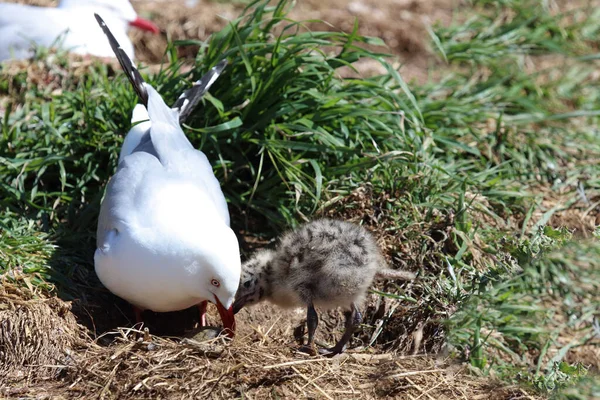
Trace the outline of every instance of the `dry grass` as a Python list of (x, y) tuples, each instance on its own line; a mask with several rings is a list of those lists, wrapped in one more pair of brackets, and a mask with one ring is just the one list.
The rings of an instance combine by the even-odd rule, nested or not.
[[(381, 398), (442, 399), (487, 398), (498, 399), (533, 398), (519, 388), (501, 387), (500, 383), (473, 375), (467, 367), (450, 360), (438, 347), (433, 355), (430, 342), (441, 346), (444, 334), (423, 330), (423, 324), (414, 325), (423, 318), (413, 312), (419, 307), (372, 294), (367, 301), (364, 324), (354, 339), (347, 353), (332, 359), (308, 356), (298, 351), (293, 336), (294, 327), (304, 322), (304, 310), (285, 311), (266, 304), (242, 310), (238, 315), (238, 332), (234, 341), (208, 335), (213, 330), (195, 331), (174, 338), (152, 335), (140, 327), (110, 327), (110, 322), (97, 320), (90, 325), (105, 333), (94, 339), (95, 332), (78, 325), (70, 304), (23, 284), (17, 286), (5, 282), (0, 297), (2, 323), (0, 327), (0, 367), (8, 373), (0, 379), (0, 395), (11, 397), (136, 399), (143, 398), (332, 398)], [(344, 329), (340, 311), (321, 312), (317, 340), (322, 345), (332, 344)], [(188, 310), (180, 313), (155, 314), (153, 324), (172, 323), (175, 317), (191, 321)], [(114, 304), (102, 303), (102, 308), (112, 308), (111, 314), (118, 315), (118, 300)], [(91, 296), (87, 305), (77, 304), (75, 309), (98, 306)], [(218, 323), (216, 314), (209, 314), (209, 322)], [(124, 323), (116, 315), (114, 323)]]
[[(401, 200), (405, 194), (399, 190), (395, 193), (383, 192), (375, 193), (373, 186), (367, 183), (343, 198), (333, 199), (322, 213), (331, 218), (337, 218), (358, 223), (370, 229), (377, 239), (379, 245), (383, 250), (389, 263), (395, 268), (402, 268), (414, 271), (421, 266), (432, 267), (437, 263), (433, 255), (436, 251), (448, 246), (452, 246), (449, 234), (454, 222), (454, 216), (451, 210), (445, 216), (436, 210), (438, 214), (432, 219), (437, 221), (425, 223), (426, 218), (419, 209), (414, 208), (410, 209), (412, 222), (407, 226), (399, 228), (403, 221), (398, 221), (397, 214), (388, 212), (389, 208), (398, 209), (405, 203)], [(417, 240), (410, 240), (416, 236), (427, 237), (431, 239), (426, 249), (422, 251), (423, 243)]]
[[(416, 308), (397, 300), (370, 295), (365, 310), (365, 321), (347, 353), (332, 359), (308, 356), (297, 351), (292, 332), (295, 326), (304, 322), (304, 310), (284, 311), (266, 304), (243, 310), (238, 315), (238, 334), (233, 342), (220, 338), (204, 339), (211, 330), (191, 333), (175, 338), (155, 336), (140, 328), (109, 327), (111, 322), (97, 320), (87, 324), (105, 333), (94, 339), (95, 332), (78, 325), (70, 304), (23, 283), (18, 286), (5, 282), (0, 297), (2, 323), (0, 327), (0, 367), (7, 372), (0, 380), (0, 394), (8, 397), (65, 398), (85, 398), (96, 397), (109, 399), (146, 398), (301, 398), (411, 398), (415, 399), (510, 398), (532, 398), (518, 388), (502, 388), (499, 383), (475, 376), (464, 366), (445, 358), (442, 351), (436, 356), (425, 350), (427, 340), (442, 344), (443, 335), (423, 331), (423, 324), (412, 330), (419, 317), (413, 313)], [(324, 345), (333, 343), (343, 330), (343, 319), (339, 311), (322, 312), (316, 341)], [(101, 308), (111, 308), (115, 323), (124, 323), (118, 315), (119, 300), (114, 303), (102, 303)], [(153, 315), (153, 324), (173, 323), (173, 313)], [(97, 299), (90, 297), (87, 304), (75, 304), (77, 310), (98, 308)], [(189, 311), (174, 314), (180, 319), (191, 320)], [(217, 323), (215, 315), (209, 314), (209, 322)], [(89, 316), (103, 318), (99, 311)]]
[(579, 190), (576, 194), (567, 190), (558, 190), (545, 186), (540, 186), (532, 188), (532, 192), (538, 194), (543, 200), (539, 209), (534, 212), (531, 220), (536, 221), (540, 221), (545, 213), (551, 213), (548, 225), (555, 227), (566, 227), (577, 237), (584, 238), (588, 238), (592, 237), (594, 231), (600, 223), (600, 213), (597, 206), (600, 202), (600, 198), (596, 197), (588, 197), (583, 190)]
[(56, 366), (70, 362), (70, 355), (79, 348), (87, 347), (89, 340), (84, 331), (78, 324), (74, 316), (70, 311), (70, 305), (55, 297), (35, 299), (25, 295), (26, 292), (4, 281), (0, 289), (0, 370), (4, 371), (0, 378), (0, 387), (5, 384), (23, 381), (27, 382), (55, 376)]
[[(347, 353), (333, 359), (312, 358), (297, 352), (292, 333), (294, 327), (303, 320), (304, 312), (286, 312), (264, 305), (241, 311), (238, 318), (239, 334), (232, 343), (220, 338), (200, 342), (195, 339), (159, 337), (128, 326), (118, 314), (118, 301), (105, 303), (91, 297), (76, 311), (91, 309), (92, 326), (97, 326), (99, 333), (108, 332), (95, 339), (96, 329), (80, 327), (68, 304), (57, 298), (31, 293), (7, 284), (0, 288), (0, 369), (8, 373), (0, 377), (0, 396), (48, 398), (261, 398), (302, 398), (511, 399), (538, 399), (519, 388), (504, 387), (492, 380), (476, 377), (466, 365), (457, 364), (444, 356), (444, 331), (441, 320), (455, 311), (421, 295), (418, 282), (403, 285), (400, 289), (419, 301), (414, 303), (371, 295), (365, 307), (365, 322)], [(319, 2), (308, 0), (298, 5), (290, 17), (298, 19), (321, 18), (334, 25), (316, 24), (312, 28), (350, 30), (355, 16), (360, 20), (361, 33), (385, 38), (394, 52), (406, 63), (402, 72), (406, 79), (426, 80), (427, 64), (433, 62), (426, 44), (429, 40), (423, 18), (450, 20), (454, 0), (425, 2), (395, 0), (351, 2), (346, 0)], [(407, 218), (412, 221), (433, 221), (413, 223), (400, 229), (386, 208), (405, 194), (401, 193), (373, 194), (373, 187), (365, 186), (323, 211), (325, 215), (361, 222), (375, 232), (392, 265), (421, 272), (421, 278), (434, 279), (441, 269), (437, 254), (457, 252), (451, 238), (455, 215), (450, 212), (427, 218), (414, 208)], [(240, 7), (225, 3), (204, 2), (191, 9), (164, 6), (178, 1), (133, 1), (143, 15), (152, 18), (163, 30), (163, 36), (154, 36), (133, 32), (139, 59), (148, 63), (160, 62), (167, 39), (205, 39), (239, 13)], [(598, 222), (598, 214), (593, 214), (598, 199), (589, 199), (563, 210), (559, 206), (549, 222), (555, 226), (568, 226), (587, 236)], [(50, 90), (60, 90), (66, 71), (46, 71), (43, 65), (32, 64), (26, 75), (32, 86), (47, 85)], [(338, 311), (322, 313), (317, 339), (321, 342), (332, 343), (341, 331), (343, 321)], [(537, 222), (544, 213), (569, 200), (542, 188), (544, 203), (532, 220)], [(568, 357), (597, 366), (600, 359), (597, 352), (578, 350)], [(482, 219), (491, 224), (502, 224), (485, 213), (486, 199), (478, 199)], [(365, 74), (379, 71), (370, 64), (358, 67)], [(23, 3), (52, 4), (52, 0), (24, 0)], [(156, 323), (172, 324), (166, 316), (155, 316)], [(182, 56), (193, 56), (195, 49), (180, 49)], [(98, 321), (101, 314), (111, 314), (114, 320)], [(189, 312), (177, 314), (189, 323)], [(513, 227), (523, 220), (505, 222)], [(380, 290), (395, 289), (390, 286), (380, 286)], [(482, 245), (474, 238), (472, 246)]]
[[(191, 339), (171, 339), (154, 336), (137, 329), (119, 328), (81, 347), (81, 334), (68, 311), (59, 317), (60, 310), (68, 310), (67, 304), (54, 298), (21, 304), (22, 312), (11, 312), (5, 323), (14, 323), (26, 314), (40, 322), (28, 327), (27, 337), (46, 358), (37, 361), (47, 366), (34, 368), (30, 351), (22, 352), (29, 357), (26, 374), (9, 374), (0, 387), (0, 392), (7, 396), (46, 398), (168, 398), (302, 398), (382, 398), (435, 399), (490, 398), (494, 399), (533, 398), (521, 389), (501, 387), (494, 382), (473, 376), (463, 367), (446, 359), (423, 355), (403, 355), (396, 352), (381, 353), (377, 349), (355, 350), (334, 358), (311, 358), (295, 351), (295, 346), (287, 340), (291, 338), (290, 325), (284, 321), (289, 316), (279, 315), (260, 306), (242, 317), (247, 320), (262, 318), (264, 322), (243, 324), (235, 340), (230, 343), (220, 337), (201, 342)], [(48, 324), (57, 318), (62, 319), (62, 334), (50, 342)], [(21, 339), (12, 335), (11, 344), (17, 345)], [(112, 339), (110, 345), (100, 345), (108, 336)], [(40, 308), (40, 304), (55, 305)]]
[[(429, 47), (429, 36), (425, 27), (436, 21), (447, 23), (452, 19), (453, 12), (460, 3), (456, 0), (439, 0), (424, 2), (412, 0), (340, 0), (326, 1), (308, 0), (299, 2), (290, 13), (289, 17), (295, 20), (307, 20), (306, 26), (312, 30), (337, 31), (352, 32), (355, 20), (359, 22), (359, 34), (382, 38), (388, 47), (387, 51), (399, 56), (402, 67), (400, 71), (405, 79), (425, 82), (428, 78), (428, 66), (436, 61)], [(132, 2), (138, 10), (158, 24), (166, 34), (159, 37), (139, 32), (132, 32), (140, 60), (151, 64), (156, 63), (163, 57), (167, 37), (178, 40), (197, 39), (205, 40), (213, 33), (220, 30), (241, 12), (243, 5), (227, 2), (200, 1), (193, 7), (165, 7), (165, 3), (173, 3), (173, 0), (145, 1), (138, 0)], [(357, 62), (354, 66), (361, 74), (367, 76), (386, 72), (380, 63), (365, 59)], [(196, 47), (187, 47), (179, 50), (181, 56), (195, 56)], [(355, 75), (348, 69), (340, 72), (345, 75)], [(324, 22), (311, 22), (319, 20)]]

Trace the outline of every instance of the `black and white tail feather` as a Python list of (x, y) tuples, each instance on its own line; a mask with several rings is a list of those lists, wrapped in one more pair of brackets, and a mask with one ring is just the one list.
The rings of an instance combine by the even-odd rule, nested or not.
[[(180, 125), (186, 120), (204, 95), (219, 77), (227, 65), (227, 60), (222, 60), (198, 80), (194, 83), (193, 87), (181, 94), (171, 108), (178, 112)], [(122, 68), (125, 72), (141, 102), (146, 108), (148, 104), (148, 94), (145, 81), (131, 60), (123, 50), (116, 39), (103, 20), (98, 14), (94, 14), (96, 19), (107, 38)]]
[(204, 75), (200, 79), (194, 83), (193, 87), (185, 91), (176, 101), (171, 108), (175, 110), (179, 113), (179, 119), (180, 123), (185, 122), (203, 96), (218, 78), (225, 68), (227, 64), (227, 60), (222, 60), (213, 67)]

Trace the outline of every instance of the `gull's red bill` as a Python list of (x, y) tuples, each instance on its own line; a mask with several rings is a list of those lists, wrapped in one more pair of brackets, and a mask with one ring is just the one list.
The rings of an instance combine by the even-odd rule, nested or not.
[(160, 30), (157, 25), (150, 21), (139, 17), (138, 16), (135, 20), (129, 23), (130, 25), (140, 29), (143, 30), (151, 32), (155, 34), (161, 33), (160, 32)]
[(235, 329), (236, 327), (234, 314), (233, 310), (233, 306), (229, 307), (227, 310), (215, 295), (215, 303), (217, 307), (220, 316), (223, 323), (224, 330), (225, 330), (228, 337), (233, 338), (235, 334)]

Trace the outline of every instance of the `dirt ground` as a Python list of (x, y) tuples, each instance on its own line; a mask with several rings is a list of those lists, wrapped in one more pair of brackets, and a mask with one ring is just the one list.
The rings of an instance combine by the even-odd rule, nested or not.
[[(371, 296), (366, 307), (366, 323), (346, 354), (333, 358), (309, 357), (297, 351), (292, 331), (303, 319), (304, 311), (286, 312), (264, 305), (241, 311), (237, 319), (239, 332), (232, 343), (220, 338), (205, 340), (194, 331), (188, 332), (197, 313), (194, 308), (175, 315), (145, 315), (152, 335), (133, 327), (131, 311), (125, 303), (96, 287), (93, 271), (86, 271), (82, 279), (91, 291), (72, 303), (14, 286), (7, 281), (0, 288), (0, 355), (7, 373), (0, 377), (0, 397), (45, 399), (51, 398), (303, 398), (496, 399), (537, 399), (523, 389), (501, 386), (492, 379), (476, 377), (466, 365), (450, 360), (451, 350), (443, 346), (443, 333), (440, 324), (416, 320), (400, 301), (389, 300), (382, 304), (379, 296)], [(406, 80), (424, 81), (436, 60), (429, 48), (429, 39), (425, 26), (433, 21), (450, 22), (459, 0), (331, 0), (327, 1), (303, 0), (298, 3), (291, 15), (295, 19), (321, 19), (329, 23), (309, 23), (310, 28), (350, 31), (357, 17), (361, 34), (382, 37), (403, 66), (401, 70)], [(154, 65), (162, 59), (167, 39), (205, 39), (239, 14), (243, 7), (226, 2), (159, 0), (138, 0), (132, 2), (142, 16), (152, 19), (163, 30), (159, 36), (138, 32), (131, 32), (140, 61)], [(331, 343), (340, 335), (342, 324), (341, 312), (322, 312), (318, 341)], [(380, 72), (378, 65), (365, 63), (358, 66), (361, 74)], [(42, 6), (56, 4), (51, 0), (18, 1)], [(181, 56), (193, 56), (194, 49), (181, 49)]]

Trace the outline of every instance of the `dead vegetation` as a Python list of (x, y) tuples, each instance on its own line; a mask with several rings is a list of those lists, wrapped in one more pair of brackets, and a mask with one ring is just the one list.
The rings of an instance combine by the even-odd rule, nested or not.
[[(283, 321), (292, 315), (282, 315), (267, 306), (256, 308), (252, 314), (264, 316), (261, 322), (253, 322), (249, 312), (235, 340), (230, 343), (220, 337), (201, 342), (193, 339), (173, 339), (157, 337), (134, 328), (119, 328), (92, 342), (82, 345), (80, 332), (69, 314), (59, 315), (70, 306), (55, 298), (20, 306), (28, 316), (26, 326), (29, 348), (40, 353), (37, 366), (31, 365), (31, 350), (20, 354), (29, 358), (26, 365), (13, 364), (11, 371), (1, 382), (0, 393), (8, 397), (65, 398), (205, 398), (302, 398), (421, 398), (434, 399), (479, 398), (506, 399), (518, 397), (533, 398), (521, 389), (501, 387), (497, 384), (469, 374), (466, 368), (443, 358), (420, 355), (403, 355), (396, 352), (381, 353), (375, 349), (352, 351), (334, 358), (311, 358), (295, 351), (289, 324)], [(72, 319), (53, 328), (62, 330), (58, 340), (48, 341), (48, 321), (62, 320), (65, 316)], [(13, 324), (20, 320), (20, 312), (12, 312), (3, 324)], [(12, 336), (11, 342), (2, 345), (17, 345), (22, 339)], [(99, 345), (102, 339), (111, 339), (111, 345)], [(14, 298), (2, 299), (13, 307)], [(55, 306), (37, 307), (48, 302)], [(45, 322), (32, 324), (32, 318)]]
[[(451, 361), (444, 346), (445, 334), (441, 321), (455, 311), (423, 292), (418, 281), (398, 287), (390, 284), (377, 288), (418, 299), (417, 303), (371, 295), (365, 305), (365, 324), (355, 337), (349, 352), (333, 359), (308, 357), (296, 351), (292, 333), (294, 327), (303, 321), (304, 312), (283, 312), (265, 304), (240, 312), (238, 320), (239, 332), (233, 343), (220, 338), (201, 342), (198, 338), (173, 338), (150, 335), (142, 329), (122, 328), (131, 325), (122, 314), (119, 299), (100, 303), (91, 293), (85, 304), (73, 303), (79, 317), (89, 313), (88, 329), (80, 326), (71, 311), (71, 304), (40, 293), (32, 294), (6, 284), (0, 288), (0, 369), (7, 372), (0, 380), (0, 394), (9, 397), (64, 398), (282, 398), (303, 398), (512, 399), (538, 399), (521, 388), (504, 387), (489, 378), (477, 378), (466, 365)], [(332, 24), (314, 24), (312, 29), (334, 29), (351, 30), (355, 16), (360, 21), (361, 33), (384, 38), (405, 64), (402, 71), (406, 79), (426, 80), (426, 67), (431, 61), (425, 22), (438, 19), (448, 21), (455, 2), (448, 0), (425, 2), (409, 1), (318, 2), (310, 0), (299, 4), (290, 16), (297, 19), (320, 18)], [(404, 194), (400, 193), (375, 194), (367, 184), (322, 212), (326, 215), (363, 223), (374, 232), (391, 265), (422, 273), (420, 279), (433, 279), (445, 272), (438, 256), (444, 252), (457, 252), (451, 238), (455, 215), (448, 211), (400, 230), (386, 209)], [(147, 63), (157, 63), (162, 59), (167, 39), (205, 39), (239, 13), (242, 7), (226, 3), (201, 2), (192, 8), (166, 6), (170, 1), (132, 1), (141, 14), (152, 18), (164, 31), (160, 37), (132, 31), (139, 59)], [(531, 221), (538, 221), (546, 211), (557, 208), (549, 223), (554, 226), (567, 226), (588, 237), (600, 218), (594, 212), (597, 199), (588, 199), (573, 203), (545, 188), (543, 205)], [(43, 68), (32, 65), (26, 75), (33, 85), (44, 84), (52, 90), (59, 90), (65, 71), (52, 71), (45, 75)], [(341, 312), (322, 313), (323, 329), (318, 330), (318, 341), (332, 343), (343, 327)], [(190, 325), (192, 310), (174, 315), (149, 316), (151, 332), (161, 323), (170, 326), (183, 318)], [(594, 365), (599, 363), (598, 353), (577, 350), (569, 357)], [(497, 221), (481, 209), (481, 219), (492, 224), (517, 224), (524, 221)], [(196, 47), (180, 49), (180, 56), (193, 57)], [(425, 220), (418, 210), (411, 210), (413, 222)], [(50, 0), (18, 1), (46, 5), (56, 2)], [(377, 65), (363, 65), (361, 72), (377, 71)], [(490, 206), (483, 199), (476, 199), (482, 207)]]
[(25, 291), (5, 282), (0, 287), (0, 370), (4, 371), (0, 379), (0, 387), (4, 385), (23, 381), (28, 382), (55, 376), (56, 365), (69, 363), (70, 355), (78, 349), (88, 347), (89, 340), (84, 331), (78, 324), (74, 316), (70, 311), (70, 305), (56, 297), (42, 298), (28, 298)]

